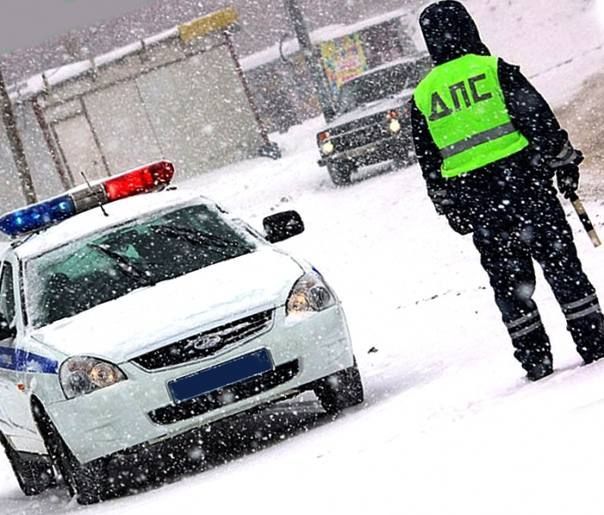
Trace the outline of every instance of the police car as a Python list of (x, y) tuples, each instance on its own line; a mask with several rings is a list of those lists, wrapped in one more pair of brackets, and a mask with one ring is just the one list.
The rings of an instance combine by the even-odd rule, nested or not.
[(303, 222), (295, 211), (276, 214), (264, 219), (264, 236), (208, 199), (168, 187), (175, 170), (169, 162), (162, 161), (92, 184), (0, 217), (0, 229), (14, 239), (3, 254), (0, 272), (0, 438), (24, 494), (34, 495), (55, 484), (59, 473), (70, 492), (82, 505), (102, 500), (108, 488), (108, 464), (115, 458), (184, 434), (209, 423), (307, 391), (314, 391), (324, 410), (333, 414), (363, 401), (363, 387), (353, 354), (344, 313), (337, 297), (316, 269), (270, 245), (304, 231)]

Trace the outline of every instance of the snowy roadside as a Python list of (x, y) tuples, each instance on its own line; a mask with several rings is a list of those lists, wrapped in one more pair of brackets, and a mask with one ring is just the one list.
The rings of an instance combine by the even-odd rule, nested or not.
[(574, 102), (570, 102), (559, 110), (560, 119), (564, 127), (568, 129), (573, 144), (582, 150), (586, 158), (581, 168), (582, 172), (581, 191), (586, 198), (596, 201), (604, 199), (604, 147), (603, 142), (604, 114), (601, 108), (601, 103), (604, 96), (604, 73), (590, 77), (575, 97)]

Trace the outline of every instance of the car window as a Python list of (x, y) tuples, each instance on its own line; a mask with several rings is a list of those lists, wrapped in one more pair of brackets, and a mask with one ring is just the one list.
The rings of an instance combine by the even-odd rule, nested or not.
[(341, 114), (348, 112), (368, 103), (377, 101), (401, 93), (405, 90), (416, 85), (418, 80), (417, 73), (414, 67), (407, 64), (377, 70), (379, 71), (370, 72), (346, 83), (341, 88), (337, 102), (337, 111)]
[(183, 208), (141, 221), (116, 228), (102, 234), (82, 239), (33, 259), (26, 264), (26, 304), (29, 318), (34, 327), (41, 327), (60, 319), (72, 316), (102, 303), (116, 299), (140, 288), (153, 285), (251, 252), (256, 249), (256, 241), (245, 231), (225, 218), (218, 210), (205, 205), (197, 205)]
[(12, 324), (14, 320), (16, 312), (15, 303), (14, 290), (13, 273), (11, 264), (7, 262), (4, 262), (0, 274), (0, 313), (6, 321)]

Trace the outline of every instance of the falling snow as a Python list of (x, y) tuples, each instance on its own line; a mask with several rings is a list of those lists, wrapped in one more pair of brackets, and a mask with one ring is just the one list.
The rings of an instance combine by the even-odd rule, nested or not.
[[(81, 167), (94, 180), (164, 157), (177, 164), (176, 199), (211, 198), (233, 214), (237, 244), (194, 273), (176, 272), (199, 245), (187, 234), (175, 235), (184, 250), (172, 267), (145, 290), (111, 286), (134, 270), (122, 260), (134, 253), (140, 237), (107, 270), (94, 270), (107, 278), (95, 285), (105, 297), (73, 300), (71, 312), (49, 317), (34, 337), (66, 356), (78, 355), (84, 341), (91, 354), (120, 363), (155, 349), (153, 342), (247, 309), (246, 290), (265, 301), (290, 293), (302, 270), (280, 252), (242, 250), (241, 245), (254, 239), (236, 219), (244, 219), (260, 234), (265, 216), (294, 209), (301, 214), (307, 230), (277, 247), (313, 262), (342, 300), (365, 390), (365, 402), (336, 417), (326, 414), (324, 402), (312, 391), (175, 436), (168, 444), (143, 443), (135, 453), (114, 455), (107, 462), (109, 499), (86, 510), (92, 513), (154, 513), (200, 511), (284, 513), (423, 514), (600, 513), (604, 421), (603, 362), (583, 366), (558, 305), (539, 268), (535, 287), (521, 261), (501, 259), (497, 280), (488, 280), (471, 235), (459, 236), (477, 222), (456, 211), (447, 221), (432, 208), (420, 167), (403, 159), (355, 170), (350, 184), (336, 188), (326, 168), (318, 166), (317, 134), (332, 131), (340, 124), (385, 111), (375, 98), (329, 123), (322, 117), (309, 73), (280, 0), (235, 1), (242, 17), (231, 48), (227, 36), (214, 34), (183, 50), (177, 25), (224, 6), (222, 1), (169, 0), (105, 23), (74, 30), (39, 46), (14, 50), (1, 60), (38, 196), (44, 199), (82, 182)], [(554, 108), (574, 145), (585, 153), (579, 192), (597, 231), (604, 236), (602, 112), (604, 45), (604, 0), (466, 0), (490, 51), (520, 68)], [(346, 72), (366, 77), (395, 63), (416, 65), (425, 55), (418, 19), (421, 1), (309, 0), (302, 2), (313, 43), (328, 56), (330, 42), (349, 52)], [(536, 383), (526, 381), (493, 298), (492, 284), (505, 292), (506, 302), (537, 303), (551, 341), (555, 374)], [(140, 196), (125, 208), (109, 208), (110, 222), (97, 209), (57, 226), (46, 241), (30, 241), (31, 257), (42, 253), (57, 270), (76, 246), (48, 252), (61, 241), (90, 236), (86, 221), (104, 228), (168, 201)], [(24, 497), (4, 455), (0, 455), (0, 514), (55, 514), (81, 511), (61, 482), (35, 497)], [(554, 234), (543, 259), (551, 268), (562, 267), (569, 237), (555, 224), (535, 224), (520, 216), (521, 228), (512, 236), (493, 223), (476, 228), (475, 241), (492, 243), (499, 257), (511, 244), (542, 249), (541, 233)], [(570, 224), (584, 269), (598, 291), (604, 295), (603, 249), (594, 249), (568, 200), (562, 200), (564, 219)], [(4, 136), (0, 130), (0, 212), (8, 211), (25, 203)], [(525, 192), (514, 188), (480, 206), (493, 217), (506, 218), (513, 211), (546, 212), (546, 201), (519, 200)], [(56, 154), (50, 152), (32, 100), (41, 105)], [(237, 391), (225, 389), (213, 399), (221, 407), (238, 400)], [(2, 391), (20, 395), (0, 377), (0, 421), (7, 416)], [(524, 313), (507, 325), (525, 329), (538, 315)], [(50, 469), (35, 462), (32, 472), (50, 481)], [(219, 282), (211, 272), (218, 262), (230, 279)], [(217, 334), (204, 334), (193, 346), (213, 345)], [(558, 179), (559, 188), (576, 186), (573, 173)], [(515, 97), (518, 107), (534, 112), (538, 104)], [(451, 211), (451, 202), (430, 191), (431, 199)], [(170, 238), (151, 239), (151, 256)], [(41, 369), (40, 361), (26, 356), (27, 370)], [(531, 351), (523, 343), (515, 349), (520, 361)], [(542, 364), (550, 365), (546, 347), (537, 349)], [(311, 345), (326, 346), (325, 337), (314, 333)], [(578, 288), (581, 278), (568, 278), (564, 288)], [(289, 331), (312, 316), (284, 323)], [(330, 376), (326, 384), (337, 390), (341, 377)], [(41, 308), (51, 313), (62, 293)], [(388, 36), (400, 32), (401, 42), (390, 46)], [(217, 338), (241, 328), (225, 325)], [(0, 353), (0, 364), (14, 365), (10, 356)], [(346, 83), (335, 71), (333, 88)], [(382, 37), (363, 31), (382, 26)], [(246, 77), (242, 79), (236, 65), (239, 57)], [(509, 178), (492, 183), (504, 190)], [(116, 437), (129, 440), (135, 428)], [(211, 223), (211, 217), (200, 215), (199, 224)], [(580, 329), (595, 334), (597, 324)], [(590, 341), (578, 346), (585, 353)]]

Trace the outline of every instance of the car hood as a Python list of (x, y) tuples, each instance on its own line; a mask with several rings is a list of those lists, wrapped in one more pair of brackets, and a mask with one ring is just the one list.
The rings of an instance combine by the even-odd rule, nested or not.
[(380, 113), (399, 109), (407, 103), (413, 92), (412, 90), (405, 90), (403, 93), (363, 105), (353, 110), (335, 118), (327, 125), (326, 129), (329, 130), (355, 121), (361, 119), (373, 116)]
[(174, 341), (222, 324), (230, 322), (254, 313), (284, 305), (295, 282), (304, 272), (300, 265), (288, 255), (267, 247), (259, 250), (150, 287), (140, 289), (118, 299), (102, 304), (68, 319), (61, 320), (33, 332), (30, 336), (37, 341), (67, 355), (85, 355), (103, 358), (116, 363), (120, 363)]

